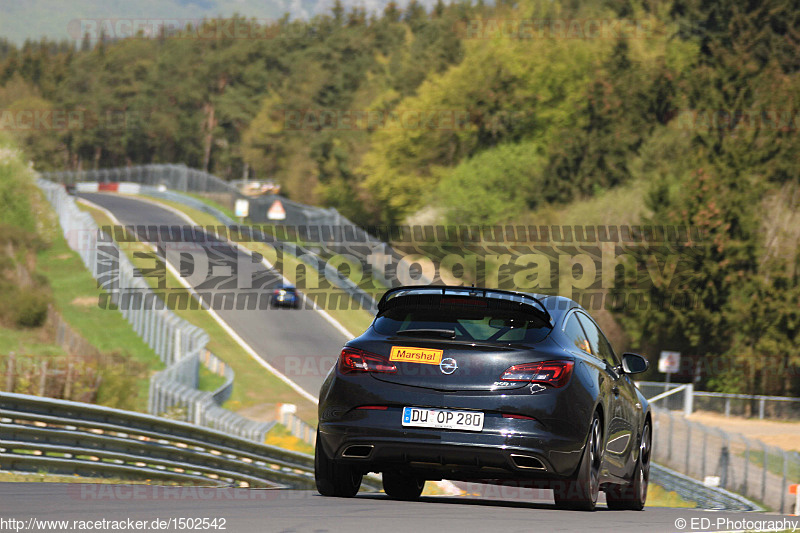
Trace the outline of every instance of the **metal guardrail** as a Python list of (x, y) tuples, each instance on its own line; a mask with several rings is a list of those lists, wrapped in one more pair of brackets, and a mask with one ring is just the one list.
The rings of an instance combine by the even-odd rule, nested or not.
[(788, 512), (788, 489), (791, 484), (800, 481), (800, 454), (768, 445), (762, 441), (686, 419), (681, 414), (654, 407), (653, 412), (656, 429), (654, 433), (654, 460), (692, 478), (703, 481), (713, 478), (720, 487), (743, 495), (782, 513)]
[(280, 423), (284, 425), (290, 433), (297, 438), (312, 446), (315, 446), (315, 428), (304, 421), (293, 413), (289, 412), (285, 412), (280, 415)]
[[(159, 356), (168, 367), (151, 378), (147, 411), (158, 415), (172, 411), (182, 411), (188, 421), (225, 431), (238, 436), (262, 442), (273, 423), (256, 422), (224, 409), (218, 404), (230, 395), (233, 384), (232, 370), (222, 387), (212, 392), (198, 390), (198, 373), (201, 360), (207, 356), (208, 334), (179, 317), (166, 308), (122, 308), (121, 312), (137, 333)], [(110, 302), (115, 303), (118, 296), (113, 289), (121, 286), (139, 290), (144, 296), (153, 294), (144, 279), (134, 275), (134, 267), (127, 257), (111, 239), (105, 238), (89, 213), (81, 211), (62, 186), (40, 179), (37, 183), (55, 210), (69, 246), (78, 253), (91, 274), (99, 281), (102, 287), (110, 290)]]
[[(0, 392), (0, 470), (30, 472), (45, 470), (49, 473), (98, 477), (157, 480), (220, 486), (235, 486), (314, 489), (314, 456), (251, 441), (225, 432), (145, 414), (90, 404), (26, 395)], [(366, 475), (362, 484), (363, 490), (380, 490), (380, 479)]]
[(717, 487), (708, 487), (698, 481), (658, 464), (653, 463), (651, 467), (651, 482), (675, 492), (687, 501), (696, 502), (699, 507), (704, 509), (738, 511), (759, 511), (763, 510), (759, 505), (739, 495)]
[(149, 415), (76, 402), (9, 393), (0, 393), (0, 469), (37, 472), (43, 468), (52, 473), (79, 474), (96, 477), (131, 477), (226, 485), (235, 484), (251, 486), (308, 488), (313, 487), (313, 457), (258, 443), (223, 432)]
[(693, 403), (696, 396), (691, 385), (673, 384), (666, 388), (663, 383), (641, 382), (636, 384), (650, 400), (653, 410), (655, 428), (654, 435), (654, 460), (684, 475), (703, 481), (710, 477), (722, 488), (744, 495), (783, 513), (788, 511), (788, 486), (800, 481), (800, 454), (769, 445), (763, 441), (686, 419), (693, 411)]
[(695, 410), (720, 412), (727, 416), (753, 416), (757, 413), (757, 417), (762, 420), (766, 418), (800, 420), (800, 398), (772, 396), (719, 393), (700, 391), (693, 391)]
[(665, 407), (675, 410), (679, 408), (677, 402), (683, 401), (685, 406), (688, 410), (687, 415), (697, 410), (721, 413), (727, 416), (738, 416), (789, 420), (800, 420), (800, 398), (794, 397), (722, 393), (694, 390), (693, 384), (666, 383), (662, 382), (643, 381), (636, 384), (646, 396), (665, 394), (669, 391), (675, 391), (679, 389), (688, 388), (691, 393), (678, 395), (661, 403)]

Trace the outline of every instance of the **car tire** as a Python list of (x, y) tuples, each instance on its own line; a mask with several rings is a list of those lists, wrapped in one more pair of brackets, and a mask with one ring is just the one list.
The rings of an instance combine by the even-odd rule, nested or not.
[(425, 480), (410, 476), (394, 471), (383, 472), (383, 484), (384, 492), (389, 496), (395, 499), (404, 500), (415, 500), (419, 498), (423, 490), (425, 484)]
[(643, 429), (640, 444), (640, 449), (633, 478), (629, 484), (623, 485), (614, 485), (606, 489), (607, 508), (614, 510), (632, 510), (641, 511), (645, 506), (649, 481), (650, 462), (652, 439), (650, 424), (646, 423)]
[(336, 461), (328, 457), (320, 443), (319, 430), (317, 430), (314, 463), (316, 488), (321, 495), (335, 497), (352, 497), (356, 495), (361, 485), (363, 475), (354, 468)]
[(602, 431), (599, 414), (595, 413), (593, 417), (582, 458), (574, 478), (556, 484), (553, 488), (556, 507), (562, 509), (590, 511), (595, 510), (599, 492), (599, 471), (602, 458)]

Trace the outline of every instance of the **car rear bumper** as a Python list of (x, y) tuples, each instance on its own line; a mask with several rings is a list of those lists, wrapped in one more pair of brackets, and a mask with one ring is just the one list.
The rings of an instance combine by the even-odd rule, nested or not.
[(391, 408), (384, 411), (354, 411), (347, 421), (319, 423), (320, 439), (327, 455), (340, 461), (362, 466), (363, 470), (378, 472), (397, 468), (414, 471), (428, 479), (480, 480), (487, 479), (562, 479), (573, 474), (580, 460), (584, 444), (582, 439), (556, 434), (543, 428), (542, 424), (534, 420), (507, 419), (496, 413), (486, 413), (483, 431), (478, 432), (406, 427), (401, 426), (401, 408)]

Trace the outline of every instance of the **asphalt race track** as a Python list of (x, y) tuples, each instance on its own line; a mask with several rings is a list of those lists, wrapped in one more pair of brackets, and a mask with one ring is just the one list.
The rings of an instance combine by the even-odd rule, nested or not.
[[(184, 530), (177, 521), (170, 523), (170, 519), (195, 519), (195, 529), (219, 530), (221, 524), (226, 531), (239, 532), (413, 532), (494, 533), (572, 531), (632, 532), (717, 531), (736, 529), (735, 520), (800, 520), (800, 518), (756, 513), (734, 513), (662, 508), (646, 508), (643, 512), (599, 510), (593, 513), (556, 510), (552, 503), (536, 503), (473, 498), (425, 497), (419, 502), (394, 501), (382, 494), (362, 493), (354, 499), (325, 498), (312, 491), (242, 489), (42, 483), (0, 483), (0, 512), (4, 518), (26, 521), (21, 531), (45, 531), (44, 524), (36, 523), (29, 529), (29, 520), (66, 520), (70, 523), (58, 531), (85, 531), (75, 520), (142, 521), (147, 523), (145, 530)], [(202, 518), (217, 519), (216, 527), (203, 527)], [(111, 530), (111, 524), (96, 523), (94, 529)], [(718, 527), (718, 519), (734, 521), (723, 523), (724, 527)], [(8, 523), (2, 530), (15, 530)], [(680, 528), (683, 519), (687, 525)]]
[[(323, 380), (347, 338), (318, 312), (308, 309), (223, 310), (215, 309), (221, 318), (256, 351), (258, 355), (315, 397)], [(111, 194), (84, 193), (80, 196), (110, 211), (124, 225), (187, 226), (187, 222), (174, 213), (151, 203), (133, 198)], [(279, 276), (261, 265), (254, 265), (252, 286), (267, 295), (271, 294), (271, 289), (281, 284)], [(237, 290), (236, 284), (228, 279), (210, 279), (194, 287), (204, 293)], [(219, 243), (212, 246), (199, 244), (210, 253), (209, 268), (214, 265), (213, 256), (235, 258), (238, 252), (235, 247)], [(193, 262), (187, 258), (184, 262), (185, 267)]]

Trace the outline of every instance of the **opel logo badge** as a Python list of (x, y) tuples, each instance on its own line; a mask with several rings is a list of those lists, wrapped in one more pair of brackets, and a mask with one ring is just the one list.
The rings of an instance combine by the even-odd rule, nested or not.
[(456, 360), (452, 358), (445, 358), (440, 362), (439, 367), (442, 373), (449, 375), (455, 372), (458, 367)]

